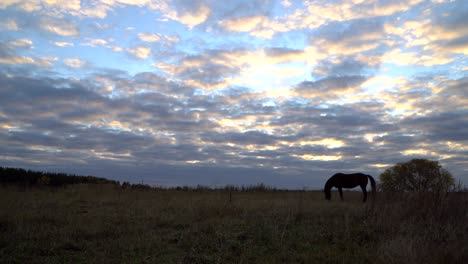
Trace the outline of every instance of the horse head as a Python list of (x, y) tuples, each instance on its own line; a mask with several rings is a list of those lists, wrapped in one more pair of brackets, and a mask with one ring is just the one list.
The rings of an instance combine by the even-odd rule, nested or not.
[(333, 186), (333, 185), (330, 179), (329, 179), (326, 183), (324, 187), (325, 199), (327, 200), (331, 200), (331, 189)]
[(326, 190), (324, 190), (325, 196), (326, 201), (327, 200), (331, 200), (331, 191), (329, 190), (324, 189)]

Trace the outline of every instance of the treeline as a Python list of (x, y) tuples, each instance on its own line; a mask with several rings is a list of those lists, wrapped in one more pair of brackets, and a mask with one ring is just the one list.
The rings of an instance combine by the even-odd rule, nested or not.
[(13, 184), (23, 186), (62, 186), (76, 184), (114, 184), (119, 185), (120, 182), (92, 176), (79, 176), (71, 174), (43, 172), (28, 170), (17, 168), (0, 167), (0, 183), (4, 185)]
[(145, 184), (133, 184), (129, 182), (121, 182), (93, 176), (80, 176), (72, 174), (44, 172), (28, 170), (18, 168), (0, 167), (0, 185), (17, 185), (26, 187), (41, 186), (49, 186), (56, 187), (77, 184), (111, 184), (119, 186), (123, 189), (127, 189), (155, 191), (168, 191), (170, 190), (196, 192), (215, 191), (244, 192), (261, 192), (284, 191), (289, 191), (286, 189), (279, 189), (260, 183), (255, 185), (243, 186), (239, 186), (231, 185), (215, 187), (202, 185), (192, 186), (176, 186), (172, 187), (164, 186), (152, 186)]
[(190, 186), (176, 186), (172, 187), (164, 186), (152, 186), (145, 184), (132, 184), (128, 182), (123, 182), (120, 186), (124, 189), (150, 190), (165, 191), (171, 191), (196, 192), (219, 191), (242, 192), (263, 192), (296, 191), (300, 191), (302, 190), (297, 190), (279, 189), (274, 187), (268, 186), (263, 183), (259, 183), (255, 185), (247, 185), (249, 186), (241, 185), (243, 186), (230, 185), (215, 187), (202, 185)]

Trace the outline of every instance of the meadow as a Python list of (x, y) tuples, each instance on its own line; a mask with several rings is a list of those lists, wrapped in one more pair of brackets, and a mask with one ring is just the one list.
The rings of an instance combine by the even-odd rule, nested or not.
[(339, 201), (337, 193), (332, 193), (332, 201), (325, 201), (321, 191), (292, 191), (256, 190), (244, 191), (216, 190), (177, 190), (122, 188), (118, 185), (106, 184), (80, 184), (63, 187), (29, 187), (7, 186), (0, 187), (0, 263), (468, 263), (468, 192), (451, 193), (446, 196), (398, 194), (378, 194), (378, 199), (362, 204), (360, 192), (344, 192), (345, 202)]

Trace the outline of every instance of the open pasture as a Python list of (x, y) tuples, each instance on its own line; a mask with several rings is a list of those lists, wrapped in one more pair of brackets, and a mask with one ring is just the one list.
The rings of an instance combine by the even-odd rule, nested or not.
[(332, 201), (325, 201), (322, 191), (253, 191), (245, 192), (222, 190), (211, 190), (194, 191), (154, 189), (150, 190), (124, 189), (114, 185), (90, 185), (71, 186), (64, 188), (33, 188), (1, 187), (0, 196), (0, 263), (7, 263), (468, 263), (468, 193), (453, 193), (440, 199), (430, 196), (410, 196), (380, 195), (376, 201), (362, 204), (362, 192), (344, 192), (344, 202), (339, 201), (338, 193), (332, 192)]

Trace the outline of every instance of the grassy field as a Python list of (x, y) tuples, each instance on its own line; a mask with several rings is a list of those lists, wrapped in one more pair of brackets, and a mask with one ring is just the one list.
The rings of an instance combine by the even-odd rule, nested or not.
[(468, 263), (468, 193), (454, 193), (440, 200), (433, 197), (388, 196), (380, 195), (376, 202), (362, 205), (360, 192), (345, 192), (345, 202), (338, 201), (336, 192), (331, 202), (325, 201), (321, 192), (287, 192), (279, 191), (249, 192), (235, 192), (221, 191), (142, 190), (124, 189), (111, 185), (79, 185), (63, 188), (34, 188), (0, 187), (0, 263), (7, 263)]

